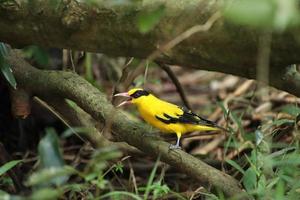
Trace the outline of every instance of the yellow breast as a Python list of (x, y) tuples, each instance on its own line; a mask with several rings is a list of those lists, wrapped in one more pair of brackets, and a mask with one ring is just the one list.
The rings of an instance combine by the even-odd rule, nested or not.
[[(142, 101), (137, 104), (138, 109), (141, 116), (146, 122), (157, 128), (161, 131), (167, 133), (174, 133), (179, 132), (183, 134), (187, 132), (195, 131), (193, 129), (192, 131), (192, 126), (178, 123), (175, 123), (167, 124), (157, 119), (155, 116), (160, 115), (162, 115), (162, 113), (175, 112), (173, 113), (179, 112), (177, 106), (161, 100), (151, 95), (151, 96), (146, 97), (147, 99), (146, 101)], [(174, 111), (176, 108), (176, 112)], [(182, 113), (177, 113), (180, 114)]]

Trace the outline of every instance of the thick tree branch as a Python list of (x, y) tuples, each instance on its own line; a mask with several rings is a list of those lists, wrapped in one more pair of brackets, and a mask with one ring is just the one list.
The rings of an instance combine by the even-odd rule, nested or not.
[(241, 189), (237, 181), (230, 176), (208, 165), (196, 158), (180, 150), (169, 150), (169, 144), (148, 135), (150, 128), (140, 123), (133, 122), (128, 120), (121, 110), (117, 110), (107, 101), (106, 96), (82, 78), (71, 72), (53, 71), (39, 70), (31, 66), (18, 56), (13, 50), (8, 58), (9, 63), (13, 66), (13, 72), (17, 80), (18, 85), (38, 96), (47, 94), (64, 98), (69, 98), (75, 102), (95, 119), (105, 124), (107, 129), (111, 131), (119, 141), (124, 141), (131, 145), (152, 156), (158, 156), (160, 153), (162, 160), (203, 183), (207, 183), (222, 190), (227, 196), (234, 196), (238, 194), (245, 194)]
[[(36, 0), (28, 1), (17, 0), (0, 2), (0, 40), (18, 46), (33, 44), (49, 47), (67, 48), (95, 52), (100, 52), (117, 56), (132, 56), (140, 58), (146, 58), (158, 50), (164, 50), (163, 46), (188, 30), (196, 30), (172, 49), (162, 53), (156, 60), (164, 63), (213, 71), (217, 71), (255, 79), (256, 75), (257, 56), (259, 52), (259, 39), (263, 33), (246, 27), (233, 25), (225, 21), (223, 17), (214, 18), (213, 23), (205, 23), (220, 10), (219, 1), (203, 0), (170, 0), (166, 1), (158, 0), (146, 0), (129, 5), (108, 5), (107, 1), (97, 1), (97, 5), (91, 5), (84, 1), (59, 1), (55, 4), (50, 0), (40, 1)], [(282, 67), (299, 62), (300, 43), (296, 39), (300, 29), (296, 27), (292, 30), (288, 30), (283, 34), (273, 34), (271, 44), (269, 78), (270, 76), (270, 85), (300, 96), (299, 84), (295, 84), (294, 80), (287, 81), (285, 75), (287, 71)], [(141, 13), (155, 8), (163, 3), (165, 7), (165, 13), (158, 25), (147, 34), (141, 34), (136, 25), (137, 16)], [(293, 87), (288, 87), (291, 82)]]

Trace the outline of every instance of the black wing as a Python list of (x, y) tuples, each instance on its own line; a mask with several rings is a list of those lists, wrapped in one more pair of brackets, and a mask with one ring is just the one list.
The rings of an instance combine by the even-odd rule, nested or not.
[(177, 117), (173, 117), (165, 113), (163, 114), (164, 118), (160, 117), (156, 115), (155, 117), (159, 120), (167, 124), (177, 123), (194, 124), (203, 125), (207, 126), (218, 127), (218, 125), (213, 122), (208, 120), (201, 117), (189, 110), (185, 108), (182, 108), (178, 107), (184, 112), (180, 115), (176, 114)]

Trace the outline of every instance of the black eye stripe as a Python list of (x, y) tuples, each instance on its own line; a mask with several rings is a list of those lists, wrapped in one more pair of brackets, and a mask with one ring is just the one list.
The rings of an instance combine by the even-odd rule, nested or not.
[(138, 90), (134, 92), (134, 93), (130, 95), (132, 98), (138, 98), (142, 96), (148, 96), (149, 94), (150, 93), (144, 90)]

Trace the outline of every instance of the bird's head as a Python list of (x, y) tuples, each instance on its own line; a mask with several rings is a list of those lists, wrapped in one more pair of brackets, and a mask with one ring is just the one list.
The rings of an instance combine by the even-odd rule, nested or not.
[(127, 92), (115, 94), (114, 96), (120, 96), (130, 98), (125, 101), (121, 102), (117, 107), (119, 107), (126, 104), (137, 104), (144, 100), (150, 93), (147, 91), (141, 88), (133, 88)]

